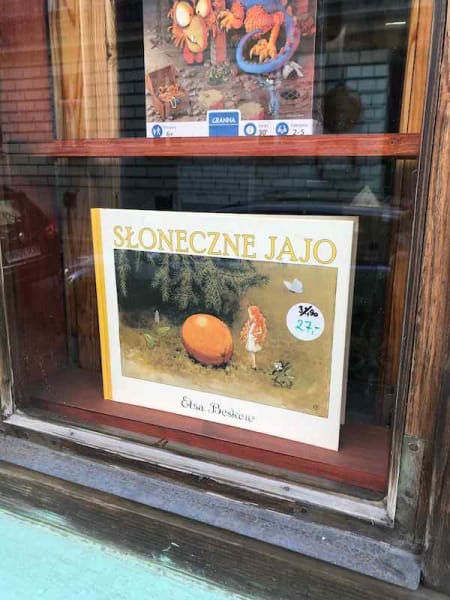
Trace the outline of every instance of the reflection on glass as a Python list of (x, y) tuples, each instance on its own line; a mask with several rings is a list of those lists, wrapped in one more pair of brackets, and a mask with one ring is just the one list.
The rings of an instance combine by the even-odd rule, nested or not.
[[(391, 337), (388, 306), (395, 261), (408, 256), (411, 215), (408, 201), (401, 206), (393, 191), (397, 166), (395, 161), (383, 159), (158, 159), (122, 159), (120, 168), (115, 161), (79, 159), (60, 164), (41, 159), (17, 157), (11, 164), (11, 186), (4, 188), (1, 214), (4, 270), (7, 278), (10, 310), (16, 318), (13, 340), (17, 369), (22, 372), (25, 364), (27, 377), (18, 379), (21, 396), (27, 397), (32, 386), (49, 381), (63, 364), (100, 372), (100, 360), (89, 207), (110, 207), (186, 211), (293, 215), (297, 214), (354, 215), (359, 216), (359, 228), (349, 367), (347, 409), (348, 419), (389, 424), (392, 395), (396, 376), (386, 379), (386, 349), (399, 346), (401, 340)], [(31, 164), (37, 175), (26, 177), (26, 186), (20, 173)]]
[[(90, 22), (82, 22), (88, 11), (72, 14), (61, 0), (50, 0), (47, 13), (40, 4), (6, 16), (2, 43), (4, 48), (1, 101), (3, 114), (2, 133), (5, 141), (34, 141), (64, 138), (142, 137), (146, 135), (146, 102), (144, 34), (146, 38), (146, 48), (159, 53), (168, 48), (181, 56), (180, 70), (184, 69), (181, 51), (174, 46), (167, 28), (171, 24), (168, 15), (173, 0), (160, 0), (154, 4), (161, 21), (168, 20), (158, 37), (150, 25), (144, 26), (141, 0), (120, 0), (113, 15), (114, 27), (105, 26), (105, 36), (97, 38)], [(318, 123), (318, 131), (329, 133), (378, 133), (398, 131), (408, 44), (410, 2), (344, 2), (318, 1), (315, 41), (312, 48), (307, 36), (299, 46), (314, 51), (314, 117)], [(263, 77), (251, 92), (242, 83), (224, 108), (261, 100), (268, 112), (271, 103), (287, 105), (300, 101), (296, 82), (301, 86), (302, 52), (293, 57), (282, 86), (272, 85)], [(236, 85), (237, 75), (231, 71), (224, 82), (223, 77), (209, 78), (189, 88), (190, 101), (197, 107), (199, 93), (222, 94), (230, 84)], [(210, 49), (206, 51), (202, 64), (192, 67), (194, 74), (211, 67)], [(307, 2), (293, 0), (302, 14), (308, 14)], [(84, 0), (80, 3), (88, 5), (91, 0)]]

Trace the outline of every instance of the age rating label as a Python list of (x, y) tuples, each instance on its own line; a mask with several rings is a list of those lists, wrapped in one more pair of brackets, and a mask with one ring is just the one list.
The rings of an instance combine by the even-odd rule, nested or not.
[(312, 341), (320, 337), (324, 330), (325, 324), (323, 315), (319, 308), (313, 304), (305, 302), (293, 305), (289, 310), (286, 317), (286, 324), (291, 334), (298, 339), (302, 341)]

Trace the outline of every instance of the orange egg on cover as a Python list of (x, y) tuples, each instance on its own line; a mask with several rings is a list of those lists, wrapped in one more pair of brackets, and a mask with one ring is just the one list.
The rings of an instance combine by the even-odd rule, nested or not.
[(187, 318), (183, 324), (181, 334), (183, 345), (187, 352), (199, 362), (205, 365), (210, 365), (219, 366), (228, 362), (231, 358), (233, 351), (233, 342), (230, 330), (224, 322), (216, 317), (208, 314), (196, 314)]

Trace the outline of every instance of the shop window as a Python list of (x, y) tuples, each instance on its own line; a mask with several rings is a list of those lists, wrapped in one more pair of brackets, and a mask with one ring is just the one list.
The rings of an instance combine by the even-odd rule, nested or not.
[[(292, 1), (279, 34), (277, 54), (289, 53), (288, 22), (301, 29), (301, 43), (281, 69), (254, 74), (239, 69), (237, 53), (244, 26), (218, 16), (210, 28), (202, 55), (192, 50), (175, 21), (173, 1), (118, 1), (113, 12), (110, 2), (83, 0), (70, 5), (51, 0), (46, 5), (12, 2), (3, 17), (5, 54), (2, 79), (3, 184), (0, 211), (3, 271), (12, 374), (13, 411), (116, 434), (209, 461), (377, 500), (385, 498), (397, 473), (400, 429), (396, 415), (402, 410), (404, 390), (397, 383), (408, 363), (401, 361), (408, 264), (414, 240), (413, 232), (415, 183), (433, 7), (419, 3)], [(339, 450), (331, 450), (290, 438), (164, 409), (163, 393), (151, 408), (142, 401), (116, 402), (104, 397), (94, 254), (91, 229), (91, 208), (176, 212), (181, 226), (186, 212), (205, 217), (221, 214), (252, 217), (251, 227), (257, 231), (262, 215), (278, 215), (284, 224), (300, 216), (359, 218), (355, 261), (349, 267), (355, 287), (348, 287), (352, 306), (344, 346), (348, 347), (348, 362), (343, 367), (344, 378)], [(208, 312), (200, 301), (198, 310), (187, 300), (177, 316), (168, 294), (155, 284), (155, 273), (144, 254), (142, 263), (124, 254), (117, 268), (123, 370), (124, 356), (137, 367), (143, 362), (156, 364), (154, 376), (180, 353), (194, 389), (209, 377), (222, 395), (230, 388), (233, 396), (251, 372), (243, 351), (220, 371), (197, 360), (174, 334), (190, 314)], [(282, 340), (276, 354), (267, 350), (279, 299), (272, 295), (273, 306), (266, 298), (267, 353), (254, 351), (257, 378), (252, 385), (256, 399), (264, 395), (258, 385), (274, 390), (301, 389), (302, 362), (292, 357)], [(193, 120), (200, 130), (207, 126), (207, 111), (236, 111), (250, 128), (242, 135), (197, 137)], [(294, 277), (279, 292), (300, 299), (303, 282)], [(244, 57), (253, 65), (263, 65), (275, 59), (258, 49), (255, 57)], [(193, 16), (191, 2), (179, 2), (177, 8), (204, 24), (202, 15)], [(231, 328), (236, 346), (244, 319), (240, 313)], [(286, 406), (279, 400), (280, 418), (290, 419)], [(246, 306), (253, 297), (243, 295), (237, 301)], [(183, 135), (183, 122), (191, 123), (187, 135)], [(204, 3), (209, 11), (222, 3)]]

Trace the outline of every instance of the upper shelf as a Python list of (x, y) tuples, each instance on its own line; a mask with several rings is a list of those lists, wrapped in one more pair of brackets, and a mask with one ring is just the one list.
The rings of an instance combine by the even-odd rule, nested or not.
[(9, 152), (31, 155), (59, 157), (195, 157), (259, 157), (270, 156), (309, 157), (382, 156), (398, 158), (415, 158), (419, 155), (420, 139), (419, 134), (342, 134), (332, 135), (240, 138), (172, 138), (158, 139), (136, 138), (101, 139), (53, 141), (46, 142), (10, 144)]

